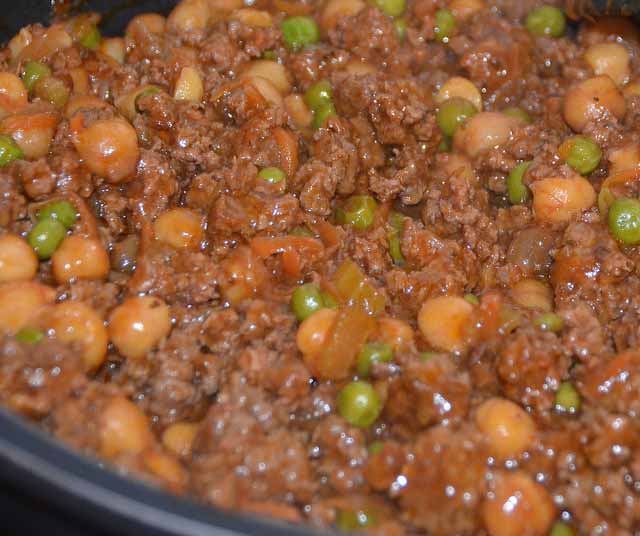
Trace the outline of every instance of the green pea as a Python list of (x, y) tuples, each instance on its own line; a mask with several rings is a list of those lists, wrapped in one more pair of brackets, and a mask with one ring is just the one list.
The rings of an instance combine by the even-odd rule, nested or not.
[(51, 103), (58, 108), (62, 108), (67, 102), (69, 98), (69, 90), (64, 81), (59, 78), (52, 76), (40, 78), (34, 87), (34, 94), (35, 96)]
[(469, 303), (473, 305), (478, 305), (481, 303), (480, 302), (479, 298), (475, 295), (471, 293), (466, 293), (463, 298)]
[(453, 34), (456, 26), (456, 20), (453, 14), (447, 9), (443, 8), (438, 10), (435, 15), (435, 28), (434, 28), (436, 40), (446, 43)]
[(390, 362), (393, 358), (393, 351), (390, 345), (382, 343), (368, 343), (363, 348), (358, 355), (357, 360), (357, 367), (358, 375), (363, 378), (367, 378), (369, 376), (371, 368), (374, 363), (383, 363)]
[(509, 107), (502, 111), (503, 114), (507, 116), (518, 120), (525, 124), (531, 124), (532, 120), (529, 114), (524, 110), (520, 108), (516, 107)]
[(590, 138), (583, 136), (573, 136), (567, 140), (560, 146), (559, 151), (569, 166), (582, 175), (587, 175), (594, 171), (598, 166), (602, 157), (602, 151), (598, 144)]
[(373, 0), (374, 5), (380, 9), (383, 13), (391, 17), (395, 17), (399, 16), (405, 12), (406, 6), (406, 0)]
[(0, 135), (0, 167), (3, 167), (7, 165), (17, 159), (20, 159), (24, 157), (24, 155), (22, 151), (15, 142), (11, 136), (5, 135)]
[(30, 93), (33, 90), (36, 84), (40, 79), (51, 75), (51, 69), (46, 65), (42, 63), (34, 61), (30, 61), (25, 64), (22, 74), (22, 79), (25, 86)]
[(51, 257), (65, 237), (67, 229), (60, 221), (49, 218), (38, 221), (34, 226), (28, 235), (27, 240), (30, 245), (34, 250), (37, 256), (42, 260), (46, 260)]
[(336, 212), (336, 217), (339, 223), (351, 225), (358, 230), (367, 230), (373, 223), (377, 207), (377, 204), (374, 198), (368, 195), (357, 195), (349, 198), (341, 209)]
[(299, 321), (303, 321), (317, 311), (323, 308), (324, 304), (319, 288), (315, 284), (309, 283), (298, 287), (292, 294), (290, 305), (294, 314)]
[(398, 266), (402, 266), (405, 262), (405, 260), (401, 250), (401, 241), (397, 234), (395, 233), (389, 236), (389, 252), (391, 257), (394, 264)]
[(552, 312), (548, 312), (543, 314), (535, 319), (533, 323), (534, 325), (544, 331), (550, 331), (555, 333), (560, 332), (563, 328), (564, 322), (562, 318), (558, 315)]
[(581, 399), (580, 395), (571, 382), (566, 381), (562, 382), (555, 396), (555, 404), (556, 410), (565, 413), (575, 414), (579, 411), (581, 404)]
[(277, 184), (281, 182), (287, 178), (284, 171), (279, 168), (275, 167), (266, 167), (261, 170), (258, 174), (260, 178), (271, 184)]
[(292, 230), (290, 234), (296, 236), (308, 237), (313, 238), (314, 236), (313, 232), (306, 226), (298, 226)]
[(376, 455), (382, 452), (384, 448), (384, 442), (380, 440), (374, 440), (368, 447), (368, 453), (371, 455)]
[(524, 162), (516, 166), (509, 174), (507, 178), (507, 189), (509, 201), (513, 204), (522, 204), (528, 201), (530, 197), (530, 192), (527, 186), (524, 184), (523, 179), (524, 175), (531, 163), (529, 160), (528, 162)]
[(549, 536), (575, 536), (575, 533), (572, 527), (565, 523), (558, 521), (552, 527), (549, 533)]
[(460, 125), (461, 125), (469, 118), (477, 113), (477, 109), (472, 103), (465, 99), (460, 97), (453, 97), (442, 103), (437, 113), (436, 117), (438, 125), (444, 134), (449, 137), (453, 136)]
[(329, 104), (324, 104), (313, 111), (313, 116), (312, 127), (315, 129), (322, 127), (328, 118), (337, 115), (334, 105), (331, 103), (327, 103)]
[(440, 153), (445, 153), (450, 152), (450, 151), (452, 147), (452, 141), (451, 137), (447, 136), (444, 136), (439, 144), (436, 150)]
[(564, 34), (566, 25), (566, 19), (564, 13), (559, 9), (555, 7), (546, 5), (538, 8), (529, 13), (525, 22), (525, 26), (530, 33), (535, 36), (542, 36), (559, 37)]
[(91, 26), (93, 27), (88, 28), (86, 32), (79, 38), (79, 43), (84, 47), (90, 49), (96, 49), (99, 45), (102, 39), (101, 34), (99, 30), (96, 26)]
[(78, 216), (75, 206), (71, 203), (63, 200), (64, 201), (55, 201), (46, 205), (40, 209), (37, 215), (39, 220), (51, 219), (60, 221), (64, 225), (66, 229), (70, 229), (77, 220)]
[(634, 199), (622, 197), (615, 199), (609, 208), (608, 215), (608, 223), (610, 231), (615, 239), (627, 245), (634, 245), (640, 243), (640, 201)]
[(262, 58), (266, 60), (275, 61), (279, 58), (278, 57), (275, 51), (271, 50), (265, 50), (262, 55)]
[(391, 215), (389, 222), (392, 230), (388, 233), (389, 249), (390, 256), (391, 256), (394, 263), (399, 266), (403, 265), (405, 261), (401, 249), (401, 241), (404, 224), (404, 217), (400, 214), (394, 211)]
[(141, 113), (142, 111), (139, 106), (139, 100), (144, 97), (150, 96), (158, 93), (162, 90), (155, 86), (150, 86), (141, 91), (135, 98), (134, 103), (135, 109), (137, 113)]
[(406, 20), (401, 18), (402, 19), (395, 19), (393, 24), (395, 28), (397, 37), (401, 42), (405, 39), (407, 31), (407, 24)]
[(522, 316), (520, 312), (508, 306), (503, 306), (500, 313), (500, 332), (503, 334), (508, 334), (514, 331), (522, 324)]
[(389, 222), (393, 230), (398, 233), (402, 233), (404, 228), (405, 221), (405, 217), (400, 213), (396, 212), (392, 212), (389, 219)]
[(334, 309), (338, 307), (338, 303), (336, 299), (330, 294), (326, 292), (322, 292), (321, 294), (323, 302), (325, 308)]
[(34, 345), (41, 341), (44, 337), (44, 333), (37, 328), (33, 327), (25, 327), (20, 330), (16, 333), (15, 338), (18, 342), (25, 344), (30, 344)]
[(356, 381), (350, 383), (342, 389), (338, 396), (338, 409), (341, 416), (351, 424), (358, 427), (366, 428), (375, 422), (379, 415), (381, 410), (381, 402), (377, 393), (370, 383), (360, 381)]
[(328, 80), (322, 80), (309, 87), (304, 96), (304, 101), (313, 111), (327, 105), (333, 105), (332, 95), (333, 93), (333, 88), (331, 84)]
[(293, 16), (285, 19), (281, 24), (281, 29), (286, 46), (293, 51), (298, 51), (309, 45), (316, 44), (320, 39), (320, 34), (318, 26), (314, 19), (308, 16)]
[(362, 510), (337, 510), (335, 524), (338, 529), (344, 532), (351, 532), (370, 527), (376, 524), (375, 518), (370, 510), (360, 509)]

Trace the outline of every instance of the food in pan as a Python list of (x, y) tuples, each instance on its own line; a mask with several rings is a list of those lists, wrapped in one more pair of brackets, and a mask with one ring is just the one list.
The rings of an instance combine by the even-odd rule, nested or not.
[(388, 535), (634, 535), (640, 526), (640, 199), (640, 31), (629, 18), (569, 21), (560, 7), (529, 0), (360, 0), (294, 1), (184, 0), (167, 16), (146, 13), (131, 20), (123, 36), (102, 36), (97, 15), (83, 14), (21, 29), (0, 54), (0, 403), (35, 422), (76, 450), (109, 461), (117, 470), (211, 505), (321, 527)]

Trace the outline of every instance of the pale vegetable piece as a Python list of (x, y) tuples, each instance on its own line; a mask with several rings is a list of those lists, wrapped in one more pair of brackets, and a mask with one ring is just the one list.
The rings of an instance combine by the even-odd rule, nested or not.
[(266, 102), (276, 107), (283, 107), (283, 99), (277, 88), (267, 79), (260, 77), (247, 78), (248, 83), (256, 89)]
[(324, 349), (336, 321), (337, 313), (336, 309), (323, 308), (315, 312), (300, 324), (296, 337), (296, 341), (299, 351), (305, 356), (315, 356)]
[(198, 423), (180, 422), (171, 425), (164, 430), (162, 437), (162, 443), (167, 449), (177, 456), (182, 457), (187, 457), (190, 455), (192, 446), (199, 428)]
[(378, 326), (380, 341), (389, 345), (396, 352), (404, 351), (413, 344), (415, 335), (412, 327), (406, 322), (402, 320), (390, 317), (383, 317), (378, 320)]
[(154, 450), (148, 450), (143, 453), (142, 457), (144, 461), (145, 466), (151, 474), (158, 478), (166, 484), (168, 484), (173, 491), (182, 492), (187, 478), (185, 470), (180, 463), (174, 456)]
[(288, 94), (291, 90), (291, 83), (289, 79), (289, 75), (285, 66), (275, 61), (265, 60), (255, 60), (248, 63), (241, 76), (243, 78), (247, 78), (260, 77), (265, 79), (272, 83), (275, 88), (283, 95)]
[(267, 11), (250, 8), (246, 8), (242, 9), (239, 9), (233, 12), (230, 17), (233, 20), (237, 20), (246, 25), (251, 26), (265, 28), (271, 27), (274, 24), (272, 15)]
[(307, 106), (302, 95), (298, 94), (290, 94), (284, 100), (284, 105), (286, 110), (293, 120), (293, 121), (298, 128), (306, 128), (310, 126), (313, 120), (313, 113)]
[(86, 95), (89, 91), (90, 88), (88, 72), (82, 68), (73, 68), (68, 71), (70, 79), (71, 77), (73, 92), (77, 95)]
[(516, 119), (497, 112), (481, 112), (471, 117), (462, 125), (458, 128), (454, 137), (454, 146), (459, 150), (465, 152), (469, 157), (474, 157), (485, 151), (499, 147), (508, 141), (516, 127), (519, 125), (519, 121)]
[(565, 223), (594, 205), (596, 201), (596, 194), (594, 188), (586, 178), (579, 176), (569, 178), (563, 177), (550, 177), (536, 181), (530, 185), (533, 196), (533, 207), (536, 219), (541, 222), (548, 223)]
[(34, 36), (30, 43), (21, 50), (16, 59), (20, 61), (39, 60), (43, 58), (52, 56), (52, 55), (73, 45), (73, 39), (66, 30), (63, 24), (53, 24), (43, 33), (37, 36)]
[(465, 21), (470, 19), (477, 12), (486, 8), (486, 3), (482, 0), (451, 0), (449, 3), (449, 8), (457, 20), (461, 20)]
[(182, 0), (172, 11), (167, 19), (167, 25), (169, 30), (177, 33), (182, 33), (206, 29), (209, 21), (210, 13), (209, 3), (205, 0)]
[(47, 329), (52, 330), (55, 338), (66, 343), (75, 343), (80, 347), (83, 362), (87, 370), (95, 370), (103, 363), (107, 353), (108, 337), (103, 320), (94, 309), (81, 302), (71, 301), (66, 301), (54, 306), (47, 314), (45, 322)]
[(501, 398), (492, 398), (479, 405), (475, 417), (475, 421), (478, 428), (482, 433), (489, 447), (489, 453), (496, 456), (501, 460), (511, 459), (520, 455), (532, 446), (536, 438), (537, 432), (537, 427), (531, 416), (517, 404), (509, 400)]
[(323, 30), (327, 32), (335, 28), (337, 22), (343, 18), (355, 15), (365, 8), (366, 4), (364, 0), (329, 0), (325, 5), (320, 18), (320, 25)]
[(99, 51), (103, 54), (109, 57), (120, 64), (124, 63), (126, 52), (126, 48), (124, 39), (117, 37), (111, 38), (104, 38), (99, 45)]
[(204, 93), (204, 87), (202, 79), (198, 71), (193, 67), (184, 67), (181, 72), (175, 84), (174, 93), (174, 99), (179, 100), (183, 100), (191, 102), (199, 102), (202, 100)]
[(449, 177), (457, 176), (464, 178), (469, 184), (475, 184), (478, 182), (478, 178), (468, 158), (462, 154), (456, 153), (446, 153), (438, 163), (441, 167), (442, 171)]
[(101, 241), (97, 239), (72, 235), (66, 237), (52, 256), (52, 271), (57, 283), (62, 284), (77, 280), (97, 280), (106, 279), (109, 273), (110, 266), (108, 254)]
[(221, 289), (225, 300), (233, 304), (238, 304), (247, 299), (254, 296), (263, 286), (267, 278), (267, 271), (261, 258), (253, 254), (252, 250), (248, 247), (244, 246), (238, 246), (221, 264), (225, 276), (220, 283)]
[(109, 337), (120, 353), (130, 359), (142, 359), (160, 343), (169, 333), (171, 329), (171, 320), (168, 307), (160, 298), (149, 296), (129, 298), (122, 304), (114, 309), (109, 318)]
[(430, 345), (439, 350), (448, 351), (463, 351), (467, 345), (465, 338), (467, 325), (474, 307), (468, 301), (461, 297), (447, 296), (442, 296), (426, 300), (422, 306), (418, 316), (418, 325), (422, 334)]
[(609, 159), (610, 163), (609, 172), (610, 176), (627, 171), (635, 169), (640, 169), (640, 144), (636, 142), (633, 142), (618, 149), (614, 150), (609, 153)]
[(582, 132), (588, 124), (596, 121), (610, 114), (619, 119), (623, 118), (626, 112), (626, 106), (624, 98), (611, 78), (605, 75), (601, 75), (580, 82), (571, 87), (567, 92), (564, 99), (563, 114), (566, 122), (575, 132)]
[(15, 74), (7, 72), (0, 72), (0, 111), (7, 113), (12, 113), (18, 111), (23, 108), (28, 104), (28, 92), (22, 80)]
[(162, 91), (157, 86), (149, 84), (144, 84), (133, 89), (123, 94), (116, 98), (114, 103), (117, 109), (126, 117), (132, 122), (138, 113), (137, 104), (138, 98), (143, 95), (150, 95)]
[(490, 536), (545, 536), (555, 517), (555, 511), (552, 499), (548, 491), (541, 485), (533, 481), (527, 474), (520, 472), (495, 473), (493, 482), (494, 490), (488, 495), (483, 504), (481, 513), (484, 524)]
[(100, 416), (99, 436), (100, 440), (100, 453), (107, 458), (114, 458), (122, 454), (139, 454), (153, 443), (153, 438), (147, 417), (142, 410), (129, 400), (121, 396), (115, 396), (103, 409)]
[(441, 87), (437, 94), (435, 99), (438, 104), (454, 97), (462, 98), (472, 103), (478, 111), (482, 111), (483, 107), (482, 95), (476, 86), (467, 78), (456, 76), (447, 80)]
[(139, 155), (138, 140), (136, 131), (129, 123), (121, 119), (107, 119), (96, 121), (87, 128), (78, 133), (74, 141), (75, 147), (83, 161), (91, 172), (106, 179), (109, 183), (119, 183), (127, 179), (132, 178), (136, 171)]
[(607, 75), (619, 86), (623, 85), (628, 82), (630, 75), (630, 54), (624, 46), (618, 43), (598, 43), (589, 47), (584, 54), (584, 58), (596, 75)]
[(174, 208), (162, 213), (156, 220), (154, 224), (154, 230), (156, 238), (162, 242), (176, 249), (193, 248), (198, 248), (203, 237), (202, 222), (201, 216), (196, 212), (192, 210), (184, 208)]
[(55, 300), (56, 294), (52, 288), (33, 281), (14, 281), (0, 284), (0, 332), (15, 333), (35, 319), (45, 306), (51, 304)]
[(39, 263), (38, 259), (30, 245), (23, 239), (17, 235), (13, 234), (0, 235), (0, 283), (30, 280), (37, 274)]
[(346, 72), (352, 75), (357, 76), (363, 76), (377, 73), (378, 69), (370, 63), (363, 61), (355, 60), (351, 60), (345, 64), (344, 68)]
[(33, 159), (37, 159), (43, 157), (48, 154), (50, 145), (58, 122), (57, 118), (53, 114), (45, 113), (22, 113), (10, 115), (4, 118), (0, 124), (0, 130), (5, 133), (11, 136), (26, 158)]
[(31, 32), (28, 27), (23, 27), (9, 42), (7, 46), (10, 52), (11, 58), (13, 60), (17, 59), (18, 55), (29, 45), (31, 44), (33, 37)]
[(126, 28), (125, 33), (126, 37), (135, 41), (140, 41), (146, 36), (151, 34), (162, 35), (166, 30), (167, 21), (164, 16), (154, 13), (146, 13), (135, 16), (131, 19)]
[(542, 282), (535, 279), (524, 279), (515, 284), (512, 288), (511, 293), (512, 299), (519, 305), (525, 308), (548, 312), (553, 309), (553, 291), (549, 286)]

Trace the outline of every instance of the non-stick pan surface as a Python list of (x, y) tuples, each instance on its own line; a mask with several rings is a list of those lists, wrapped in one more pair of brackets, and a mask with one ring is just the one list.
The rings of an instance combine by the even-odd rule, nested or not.
[[(0, 486), (16, 490), (34, 505), (47, 505), (48, 515), (61, 516), (68, 522), (76, 522), (83, 528), (76, 533), (108, 535), (163, 536), (234, 536), (246, 535), (279, 536), (285, 534), (296, 536), (308, 536), (319, 533), (304, 528), (237, 513), (230, 513), (179, 498), (117, 474), (94, 460), (80, 456), (54, 440), (31, 424), (0, 409)], [(175, 2), (170, 0), (91, 0), (82, 2), (80, 9), (101, 12), (104, 16), (100, 29), (107, 35), (121, 33), (132, 16), (144, 12), (168, 12)], [(48, 23), (56, 4), (46, 0), (1, 0), (0, 5), (0, 44), (6, 43), (21, 27), (34, 22)], [(13, 527), (16, 519), (4, 514), (0, 534), (33, 534), (27, 527)], [(39, 528), (38, 533), (47, 535), (46, 529)]]

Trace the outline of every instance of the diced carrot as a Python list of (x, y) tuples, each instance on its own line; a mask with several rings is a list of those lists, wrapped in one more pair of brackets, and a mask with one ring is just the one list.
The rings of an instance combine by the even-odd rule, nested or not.
[(279, 127), (273, 130), (273, 135), (280, 151), (280, 165), (282, 169), (288, 177), (292, 177), (298, 169), (298, 148), (297, 141), (291, 132)]
[(339, 230), (339, 228), (325, 221), (320, 219), (315, 223), (313, 227), (319, 234), (322, 241), (327, 248), (333, 247), (340, 244), (341, 240), (341, 236)]
[(69, 126), (70, 130), (74, 135), (80, 133), (84, 128), (84, 121), (82, 115), (76, 115), (69, 120)]
[(285, 274), (295, 279), (301, 278), (302, 272), (302, 257), (315, 257), (323, 253), (324, 247), (321, 242), (313, 238), (301, 236), (290, 235), (283, 237), (256, 237), (251, 240), (251, 249), (258, 257), (265, 258), (275, 254), (282, 253), (282, 264)]

